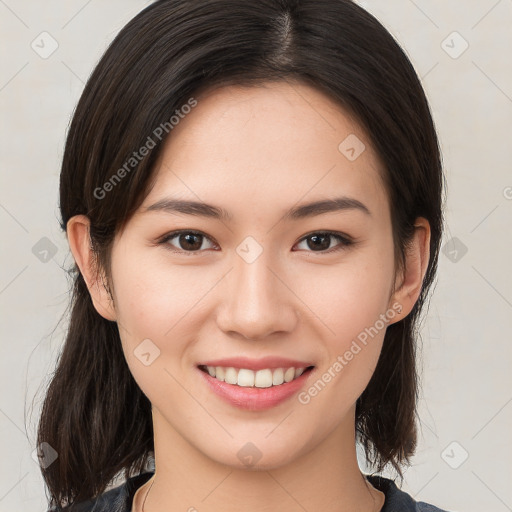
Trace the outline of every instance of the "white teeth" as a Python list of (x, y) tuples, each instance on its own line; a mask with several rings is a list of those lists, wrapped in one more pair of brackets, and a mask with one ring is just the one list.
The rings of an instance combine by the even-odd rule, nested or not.
[(287, 368), (289, 369), (285, 372), (284, 377), (285, 382), (289, 382), (294, 379), (295, 375), (295, 370), (292, 366), (292, 368)]
[(237, 370), (232, 367), (226, 368), (224, 381), (230, 384), (237, 384), (238, 374)]
[(259, 370), (255, 372), (249, 369), (237, 369), (233, 367), (220, 367), (206, 366), (207, 370), (210, 376), (214, 377), (218, 380), (243, 387), (252, 387), (265, 388), (289, 382), (300, 376), (305, 370), (305, 368), (279, 368), (274, 370), (268, 369)]
[[(255, 375), (254, 380), (254, 387), (263, 388), (271, 387), (273, 384), (273, 377), (271, 369), (265, 369), (254, 372), (250, 370), (245, 370), (252, 373)], [(240, 383), (239, 381), (239, 385), (241, 385)]]
[(284, 381), (284, 372), (282, 368), (281, 368), (274, 370), (272, 377), (272, 384), (275, 385), (279, 385), (283, 383)]
[(207, 367), (208, 370), (213, 369), (213, 373), (215, 373), (211, 376), (218, 378), (216, 379), (223, 381), (225, 380), (225, 369), (221, 367)]
[(237, 384), (240, 386), (246, 387), (250, 387), (254, 386), (255, 380), (255, 374), (253, 371), (246, 369), (240, 369), (238, 373)]

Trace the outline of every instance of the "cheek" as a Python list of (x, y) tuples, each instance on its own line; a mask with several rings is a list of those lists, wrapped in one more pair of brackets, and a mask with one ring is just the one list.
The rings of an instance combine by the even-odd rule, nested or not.
[(218, 276), (206, 267), (200, 272), (191, 266), (172, 266), (159, 258), (144, 261), (139, 258), (118, 260), (113, 276), (115, 287), (116, 307), (120, 332), (126, 359), (136, 378), (140, 371), (140, 362), (137, 357), (141, 343), (145, 342), (149, 350), (159, 354), (151, 365), (153, 369), (171, 367), (173, 361), (180, 361), (187, 347), (187, 340), (197, 334), (198, 323), (190, 319), (197, 319), (203, 308), (202, 300), (218, 279)]
[(338, 402), (339, 407), (343, 408), (344, 404), (353, 403), (366, 387), (375, 369), (381, 351), (386, 329), (395, 315), (388, 307), (389, 294), (392, 281), (393, 261), (391, 256), (387, 257), (385, 251), (369, 251), (365, 254), (361, 252), (359, 258), (347, 259), (347, 264), (339, 265), (336, 269), (322, 267), (321, 271), (315, 273), (315, 279), (309, 279), (309, 288), (302, 284), (302, 296), (308, 299), (304, 301), (321, 321), (326, 357), (320, 377), (327, 387), (336, 390), (330, 398)]
[(315, 270), (313, 275), (304, 276), (300, 281), (300, 293), (309, 309), (316, 315), (324, 326), (327, 339), (337, 340), (341, 348), (365, 329), (373, 326), (382, 314), (386, 312), (392, 280), (393, 264), (391, 257), (388, 262), (369, 253), (365, 256), (362, 252), (360, 257), (356, 256), (335, 267), (319, 267)]
[(118, 263), (114, 277), (117, 301), (117, 309), (119, 316), (129, 330), (143, 336), (153, 335), (161, 340), (185, 314), (192, 309), (199, 299), (205, 292), (208, 284), (190, 267), (173, 265), (165, 262), (165, 258), (152, 258), (145, 259), (126, 259)]

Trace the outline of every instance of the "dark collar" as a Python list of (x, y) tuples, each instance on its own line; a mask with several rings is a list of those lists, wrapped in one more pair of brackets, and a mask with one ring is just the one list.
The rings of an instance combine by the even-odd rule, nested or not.
[[(153, 476), (154, 472), (150, 471), (131, 477), (123, 484), (104, 493), (95, 499), (80, 503), (64, 510), (71, 512), (131, 512), (134, 495), (139, 488), (143, 485)], [(377, 475), (365, 475), (372, 486), (384, 493), (386, 497), (384, 506), (380, 512), (447, 512), (435, 507), (422, 502), (418, 503), (408, 494), (398, 488), (393, 480)]]
[(398, 488), (393, 480), (376, 475), (365, 475), (367, 479), (375, 488), (384, 493), (386, 497), (384, 505), (381, 512), (396, 512), (400, 511), (407, 512), (416, 512), (416, 504), (410, 495), (402, 491)]

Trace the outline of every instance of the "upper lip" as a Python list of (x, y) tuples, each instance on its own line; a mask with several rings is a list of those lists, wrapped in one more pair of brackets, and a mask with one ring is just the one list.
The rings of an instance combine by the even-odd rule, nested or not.
[(269, 356), (259, 359), (253, 359), (245, 357), (240, 357), (219, 359), (201, 362), (197, 366), (229, 367), (249, 369), (255, 371), (265, 369), (290, 368), (290, 367), (299, 368), (306, 368), (313, 365), (311, 363), (280, 357)]

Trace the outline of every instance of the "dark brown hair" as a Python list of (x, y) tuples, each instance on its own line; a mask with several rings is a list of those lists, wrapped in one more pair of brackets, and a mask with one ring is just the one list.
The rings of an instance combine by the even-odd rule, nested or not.
[[(252, 86), (274, 81), (296, 81), (316, 88), (334, 100), (358, 121), (385, 167), (384, 182), (391, 206), (396, 269), (403, 269), (405, 251), (413, 233), (415, 218), (425, 216), (431, 227), (430, 258), (419, 299), (407, 317), (388, 326), (376, 371), (356, 404), (356, 431), (368, 461), (379, 473), (389, 462), (401, 476), (400, 466), (408, 463), (416, 445), (416, 407), (419, 387), (415, 356), (419, 315), (436, 274), (443, 219), (443, 172), (437, 136), (425, 94), (410, 61), (389, 32), (370, 14), (350, 0), (158, 0), (143, 10), (120, 31), (91, 74), (76, 108), (67, 135), (60, 180), (61, 229), (78, 213), (89, 216), (91, 242), (98, 266), (109, 290), (110, 254), (114, 237), (139, 207), (154, 183), (156, 163), (170, 128), (145, 157), (108, 188), (108, 197), (103, 197), (106, 184), (148, 140), (158, 126), (169, 126), (169, 119), (199, 91), (231, 84)], [(97, 314), (81, 273), (75, 264), (69, 271), (73, 280), (70, 320), (65, 343), (47, 391), (38, 428), (38, 444), (47, 443), (59, 454), (53, 464), (40, 468), (51, 496), (50, 506), (58, 507), (100, 495), (119, 473), (126, 478), (144, 469), (153, 450), (151, 405), (134, 380), (124, 358), (117, 325)]]

